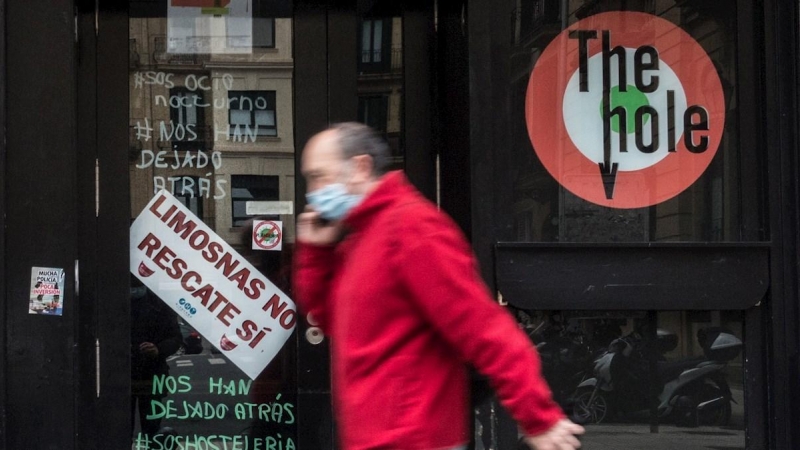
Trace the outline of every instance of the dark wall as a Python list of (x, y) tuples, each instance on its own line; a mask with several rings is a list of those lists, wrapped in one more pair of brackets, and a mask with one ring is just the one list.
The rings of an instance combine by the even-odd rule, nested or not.
[[(77, 252), (76, 208), (77, 204), (76, 153), (76, 58), (73, 2), (67, 0), (5, 1), (7, 117), (5, 192), (7, 201), (4, 215), (14, 218), (6, 223), (4, 325), (6, 352), (3, 367), (5, 380), (6, 448), (74, 449), (76, 400), (76, 346), (77, 300), (74, 294), (74, 268)], [(63, 317), (28, 314), (32, 266), (63, 268), (67, 273)]]
[(765, 48), (763, 52), (765, 96), (769, 100), (762, 103), (766, 113), (764, 146), (769, 152), (769, 166), (770, 232), (772, 239), (772, 296), (768, 305), (770, 328), (768, 343), (771, 351), (767, 358), (769, 374), (769, 432), (770, 448), (798, 448), (800, 444), (800, 431), (796, 425), (800, 419), (795, 401), (800, 395), (800, 387), (797, 382), (800, 377), (800, 337), (798, 323), (800, 319), (800, 296), (798, 292), (798, 252), (799, 238), (798, 231), (800, 202), (798, 177), (800, 164), (798, 154), (798, 2), (768, 1), (764, 4), (763, 17), (756, 15), (763, 23)]

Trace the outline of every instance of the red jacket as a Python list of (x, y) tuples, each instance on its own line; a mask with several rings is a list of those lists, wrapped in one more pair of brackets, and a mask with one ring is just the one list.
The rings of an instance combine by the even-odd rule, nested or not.
[(534, 347), (509, 314), (495, 302), (481, 280), (470, 247), (455, 224), (414, 189), (399, 171), (385, 175), (376, 189), (344, 219), (350, 232), (340, 245), (327, 247), (298, 244), (294, 289), (300, 306), (318, 320), (324, 332), (331, 337), (333, 395), (341, 441), (345, 450), (376, 449), (443, 449), (468, 442), (468, 362), (487, 376), (504, 405), (528, 434), (539, 434), (563, 417), (540, 373), (540, 362)]

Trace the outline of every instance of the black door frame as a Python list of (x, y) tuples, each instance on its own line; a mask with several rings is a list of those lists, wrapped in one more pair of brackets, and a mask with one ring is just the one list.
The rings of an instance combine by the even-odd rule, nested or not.
[(798, 147), (798, 10), (797, 2), (766, 0), (762, 15), (756, 15), (764, 28), (764, 49), (762, 53), (764, 85), (762, 102), (765, 119), (762, 123), (764, 134), (763, 146), (768, 150), (768, 161), (771, 235), (772, 239), (772, 287), (765, 329), (768, 351), (765, 355), (766, 376), (754, 380), (769, 386), (768, 407), (763, 410), (768, 419), (765, 428), (770, 448), (796, 448), (800, 443), (800, 430), (795, 426), (800, 418), (794, 401), (800, 397), (800, 387), (797, 382), (800, 377), (800, 292), (798, 286), (800, 237), (798, 233), (800, 205), (799, 182), (800, 171)]
[[(99, 386), (99, 396), (86, 405), (86, 412), (96, 412), (81, 442), (81, 448), (123, 447), (129, 442), (129, 306), (128, 302), (108, 302), (108, 298), (128, 298), (128, 259), (127, 244), (130, 210), (129, 162), (127, 154), (128, 140), (128, 2), (99, 2), (96, 16), (93, 1), (85, 0), (80, 16), (82, 46), (88, 47), (80, 71), (82, 85), (80, 110), (85, 118), (79, 173), (85, 177), (98, 169), (99, 215), (94, 219), (94, 179), (83, 195), (87, 207), (83, 245), (87, 252), (96, 256), (92, 271), (83, 272), (87, 279), (82, 285), (96, 293), (91, 324), (86, 333), (86, 346), (98, 342), (98, 380), (85, 371), (83, 375), (87, 391)], [(348, 66), (347, 61), (357, 62), (357, 22), (355, 1), (294, 1), (294, 112), (303, 111), (302, 120), (295, 119), (296, 168), (299, 175), (299, 152), (311, 136), (333, 121), (357, 120), (356, 65)], [(406, 171), (410, 179), (430, 198), (435, 198), (435, 154), (433, 150), (434, 121), (432, 56), (433, 40), (433, 2), (417, 1), (404, 2), (404, 109), (419, 112), (405, 117)], [(313, 346), (298, 337), (298, 431), (298, 448), (334, 448), (335, 442), (330, 396), (328, 345)], [(304, 184), (301, 176), (296, 176), (296, 209), (301, 210), (304, 203)], [(300, 321), (296, 335), (303, 337), (308, 322)], [(330, 45), (334, 42), (351, 42), (351, 47)], [(88, 362), (95, 362), (94, 355), (83, 350)], [(96, 241), (88, 235), (96, 232)]]
[[(77, 117), (81, 86), (77, 76), (82, 47), (74, 2), (65, 0), (28, 2), (11, 0), (0, 5), (0, 19), (4, 23), (0, 58), (3, 69), (3, 82), (0, 86), (3, 155), (0, 170), (4, 177), (0, 206), (3, 212), (2, 237), (3, 270), (0, 278), (5, 300), (0, 317), (3, 327), (0, 360), (0, 404), (0, 448), (49, 447), (74, 448), (91, 424), (92, 376), (82, 377), (94, 357), (83, 350), (90, 347), (92, 296), (79, 291), (79, 280), (92, 272), (91, 250), (80, 241), (92, 230), (86, 220), (88, 209), (94, 214), (94, 180), (78, 177), (83, 154), (78, 151), (85, 132)], [(31, 266), (57, 267), (66, 270), (63, 316), (49, 317), (28, 314), (27, 299), (30, 294)]]

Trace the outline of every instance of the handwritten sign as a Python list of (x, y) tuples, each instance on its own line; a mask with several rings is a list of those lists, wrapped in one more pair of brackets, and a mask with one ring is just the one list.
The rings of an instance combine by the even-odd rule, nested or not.
[(149, 203), (131, 226), (130, 270), (140, 280), (252, 379), (256, 378), (278, 352), (292, 333), (297, 319), (295, 303), (282, 292), (169, 192), (161, 190)]
[[(133, 449), (140, 450), (159, 448), (176, 450), (190, 448), (239, 450), (243, 449), (286, 450), (295, 449), (296, 405), (278, 393), (273, 397), (254, 400), (254, 380), (232, 379), (221, 377), (201, 377), (197, 379), (187, 375), (154, 375), (152, 385), (152, 398), (146, 413), (147, 420), (167, 420), (173, 433), (149, 435), (140, 432), (135, 438)], [(227, 430), (210, 435), (196, 431), (207, 429), (209, 421), (215, 421), (215, 427), (225, 424)], [(260, 424), (257, 431), (246, 435), (238, 435), (233, 429), (240, 430), (256, 423)]]
[[(228, 196), (230, 189), (227, 178), (216, 175), (223, 167), (223, 153), (212, 149), (217, 142), (236, 145), (255, 144), (264, 131), (258, 122), (251, 124), (232, 124), (225, 120), (214, 120), (208, 125), (203, 114), (224, 111), (226, 117), (231, 110), (250, 113), (268, 110), (269, 101), (266, 95), (258, 95), (252, 98), (245, 95), (230, 95), (234, 88), (234, 76), (229, 73), (218, 73), (214, 75), (182, 74), (160, 71), (135, 71), (133, 75), (133, 86), (136, 91), (151, 96), (152, 103), (162, 111), (193, 111), (180, 120), (145, 117), (135, 119), (130, 133), (137, 149), (135, 168), (152, 173), (153, 194), (165, 188), (176, 196), (220, 200)], [(187, 171), (195, 175), (186, 176)], [(175, 172), (174, 176), (169, 175), (170, 171)]]

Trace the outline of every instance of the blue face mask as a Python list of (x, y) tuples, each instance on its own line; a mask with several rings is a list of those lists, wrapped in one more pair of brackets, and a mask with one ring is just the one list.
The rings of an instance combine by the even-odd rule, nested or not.
[(363, 196), (348, 193), (344, 184), (340, 183), (333, 183), (317, 190), (306, 194), (306, 198), (308, 203), (314, 210), (318, 212), (323, 219), (331, 221), (340, 221), (350, 210), (361, 202)]

